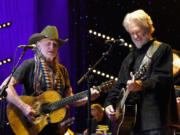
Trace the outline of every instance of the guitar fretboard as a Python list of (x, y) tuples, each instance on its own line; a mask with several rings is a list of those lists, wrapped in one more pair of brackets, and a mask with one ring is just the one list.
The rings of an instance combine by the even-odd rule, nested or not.
[(75, 96), (70, 96), (63, 99), (59, 101), (57, 101), (53, 103), (49, 104), (49, 108), (50, 107), (52, 111), (60, 108), (66, 106), (64, 105), (69, 105), (78, 100), (82, 99), (87, 96), (88, 92), (88, 90), (84, 91), (74, 95)]

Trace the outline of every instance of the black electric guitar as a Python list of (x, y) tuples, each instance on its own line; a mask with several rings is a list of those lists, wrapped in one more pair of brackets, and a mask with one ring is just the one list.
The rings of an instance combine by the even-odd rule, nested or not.
[[(88, 90), (78, 93), (73, 96), (66, 97), (61, 99), (61, 96), (55, 91), (50, 90), (52, 91), (47, 91), (40, 95), (36, 97), (28, 96), (22, 96), (20, 97), (23, 101), (31, 106), (36, 112), (35, 120), (32, 125), (32, 123), (28, 122), (27, 118), (23, 115), (22, 111), (13, 104), (12, 103), (8, 104), (7, 109), (7, 114), (10, 125), (15, 134), (20, 135), (36, 135), (49, 123), (56, 123), (61, 122), (64, 118), (66, 114), (66, 110), (64, 106), (72, 104), (74, 102), (87, 96), (88, 92)], [(110, 81), (105, 82), (95, 88), (99, 91), (107, 92), (109, 88), (113, 86), (115, 81), (114, 80), (110, 80)]]
[[(127, 98), (130, 92), (128, 89), (122, 88), (121, 91), (123, 92), (123, 96), (119, 102), (117, 103), (116, 108), (116, 119), (118, 120), (113, 121), (113, 130), (112, 128), (113, 135), (131, 135), (132, 129), (136, 121), (137, 105), (135, 104), (125, 104)], [(143, 80), (144, 78), (144, 73), (145, 73), (147, 68), (145, 64), (144, 66), (143, 65), (139, 70), (139, 71), (134, 74), (134, 78), (133, 79), (134, 81), (138, 79)]]

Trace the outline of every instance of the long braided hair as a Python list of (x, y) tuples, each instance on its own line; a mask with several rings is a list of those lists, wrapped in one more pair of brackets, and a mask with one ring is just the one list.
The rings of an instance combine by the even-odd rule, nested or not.
[(62, 80), (60, 70), (58, 67), (58, 57), (56, 56), (53, 61), (53, 66), (48, 65), (45, 58), (42, 54), (38, 49), (36, 49), (34, 57), (35, 61), (34, 76), (34, 78), (33, 87), (35, 91), (34, 91), (33, 95), (39, 95), (45, 91), (48, 90), (53, 90), (60, 91), (60, 90), (62, 87)]

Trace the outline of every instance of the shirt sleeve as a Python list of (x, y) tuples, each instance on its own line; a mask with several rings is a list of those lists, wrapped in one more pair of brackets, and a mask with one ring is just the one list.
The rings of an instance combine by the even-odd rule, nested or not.
[(31, 70), (31, 66), (33, 65), (32, 61), (33, 63), (33, 60), (25, 60), (17, 69), (14, 73), (13, 76), (18, 82), (19, 80), (19, 83), (24, 84), (22, 83), (26, 83), (25, 82), (27, 78), (26, 79), (27, 75), (27, 73), (28, 75)]

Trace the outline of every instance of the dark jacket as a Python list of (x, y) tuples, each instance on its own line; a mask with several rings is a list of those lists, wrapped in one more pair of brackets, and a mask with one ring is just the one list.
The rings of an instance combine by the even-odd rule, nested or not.
[[(167, 123), (168, 109), (168, 104), (175, 105), (171, 109), (172, 112), (176, 112), (176, 102), (174, 94), (173, 84), (172, 65), (172, 51), (170, 46), (164, 43), (162, 43), (154, 54), (150, 65), (147, 71), (146, 71), (144, 80), (142, 80), (143, 84), (143, 90), (139, 92), (134, 92), (129, 95), (127, 101), (126, 99), (126, 104), (132, 102), (137, 104), (137, 111), (136, 122), (134, 130), (141, 131), (160, 128), (164, 127)], [(126, 82), (130, 79), (130, 72), (134, 73), (138, 71), (140, 65), (149, 47), (155, 41), (151, 41), (146, 44), (140, 49), (134, 49), (134, 51), (130, 52), (123, 62), (121, 66), (120, 73), (119, 71), (118, 81), (115, 85), (110, 91), (105, 101), (105, 107), (111, 104), (114, 105), (117, 101), (117, 96), (121, 94), (121, 88), (126, 86)], [(174, 119), (176, 119), (177, 113), (170, 116), (175, 116)]]

